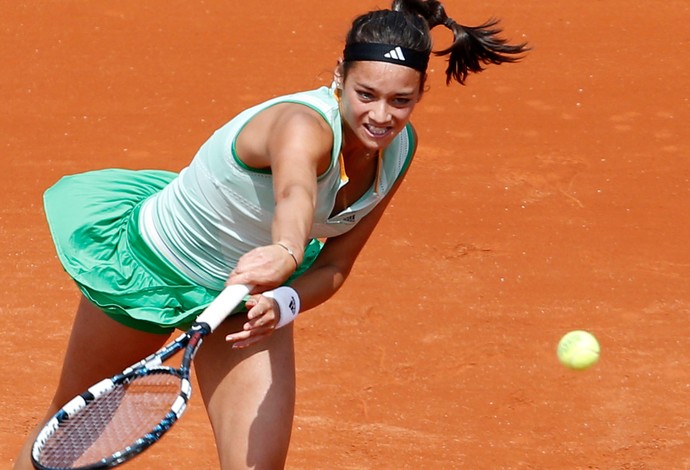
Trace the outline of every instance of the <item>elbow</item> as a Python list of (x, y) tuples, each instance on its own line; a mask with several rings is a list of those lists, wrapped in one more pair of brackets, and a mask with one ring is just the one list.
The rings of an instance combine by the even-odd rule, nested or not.
[(301, 185), (294, 184), (296, 185), (287, 185), (277, 190), (274, 196), (274, 201), (276, 205), (286, 202), (298, 201), (303, 204), (308, 204), (313, 211), (316, 206), (316, 194)]

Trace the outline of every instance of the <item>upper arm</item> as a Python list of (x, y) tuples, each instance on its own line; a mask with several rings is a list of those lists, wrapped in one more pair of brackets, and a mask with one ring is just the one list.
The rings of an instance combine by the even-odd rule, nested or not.
[(276, 199), (286, 195), (294, 185), (307, 186), (313, 191), (312, 197), (316, 198), (316, 185), (318, 175), (326, 171), (331, 162), (331, 151), (333, 143), (333, 136), (331, 128), (317, 112), (303, 105), (290, 105), (279, 113), (268, 130), (266, 153), (267, 162), (270, 167), (274, 180), (274, 190)]
[(246, 165), (253, 168), (270, 170), (274, 178), (274, 187), (281, 191), (285, 185), (289, 186), (299, 182), (303, 185), (315, 183), (316, 176), (325, 171), (330, 164), (333, 141), (333, 134), (329, 125), (319, 113), (310, 107), (295, 103), (280, 103), (263, 110), (246, 123), (238, 135), (235, 144), (237, 157)]

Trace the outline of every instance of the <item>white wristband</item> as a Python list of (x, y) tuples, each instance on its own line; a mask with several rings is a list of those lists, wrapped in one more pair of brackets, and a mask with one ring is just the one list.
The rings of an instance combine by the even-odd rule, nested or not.
[(300, 312), (300, 299), (296, 290), (291, 287), (286, 286), (282, 286), (272, 290), (261, 293), (263, 296), (275, 300), (279, 307), (280, 313), (280, 317), (278, 322), (275, 327), (277, 329), (282, 327), (292, 322)]

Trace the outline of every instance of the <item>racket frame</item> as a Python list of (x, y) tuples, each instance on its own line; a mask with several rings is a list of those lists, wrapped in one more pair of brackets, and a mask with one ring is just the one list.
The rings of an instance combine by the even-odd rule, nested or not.
[[(145, 450), (158, 441), (179, 419), (185, 411), (192, 392), (192, 387), (190, 379), (192, 361), (205, 336), (213, 332), (222, 322), (242, 301), (250, 290), (250, 286), (240, 285), (232, 285), (225, 288), (197, 319), (190, 329), (183, 333), (154, 353), (126, 368), (122, 372), (98, 382), (65, 404), (43, 427), (37, 436), (31, 450), (31, 459), (35, 468), (41, 470), (90, 470), (111, 468), (131, 459)], [(164, 373), (174, 375), (180, 378), (180, 392), (165, 416), (155, 427), (121, 450), (92, 464), (76, 467), (50, 467), (39, 463), (40, 455), (50, 437), (59, 429), (60, 425), (118, 386), (138, 377), (157, 373)], [(179, 368), (164, 366), (163, 362), (183, 349), (184, 353)]]

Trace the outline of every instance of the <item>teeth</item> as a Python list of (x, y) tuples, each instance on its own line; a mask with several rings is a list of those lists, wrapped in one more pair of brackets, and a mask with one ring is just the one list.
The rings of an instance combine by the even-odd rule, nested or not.
[(387, 128), (381, 128), (372, 126), (368, 125), (370, 126), (367, 126), (368, 130), (373, 134), (378, 135), (382, 135), (386, 133), (387, 132)]

